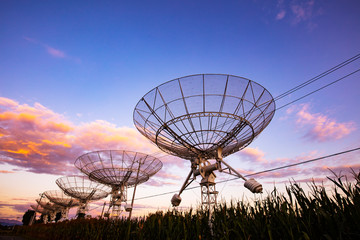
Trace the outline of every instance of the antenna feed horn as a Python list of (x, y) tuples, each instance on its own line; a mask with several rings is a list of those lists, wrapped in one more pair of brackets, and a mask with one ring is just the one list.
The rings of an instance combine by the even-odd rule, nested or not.
[(178, 205), (180, 204), (182, 199), (181, 198), (179, 194), (174, 194), (171, 200), (171, 202), (173, 206), (174, 207), (180, 206)]
[(262, 193), (262, 191), (263, 189), (261, 184), (257, 182), (254, 178), (249, 178), (251, 179), (246, 180), (244, 184), (244, 186), (250, 190), (251, 192), (256, 193)]

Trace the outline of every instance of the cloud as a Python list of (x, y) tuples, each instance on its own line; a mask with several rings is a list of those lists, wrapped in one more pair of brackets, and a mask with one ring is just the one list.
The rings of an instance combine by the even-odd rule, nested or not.
[(48, 53), (54, 57), (59, 58), (65, 58), (66, 56), (64, 52), (60, 50), (53, 48), (49, 46), (46, 46), (46, 49)]
[(6, 173), (4, 174), (11, 173), (16, 173), (14, 171), (0, 170), (0, 173)]
[(319, 6), (320, 4), (314, 0), (294, 0), (290, 1), (278, 0), (274, 11), (272, 11), (272, 15), (276, 14), (274, 19), (278, 21), (286, 19), (292, 26), (297, 25), (301, 23), (305, 23), (307, 27), (311, 30), (315, 28), (317, 24), (313, 22), (315, 17), (323, 14), (324, 10)]
[(29, 209), (30, 204), (29, 202), (25, 203), (10, 203), (12, 204), (8, 203), (0, 202), (0, 208), (9, 208), (15, 211), (19, 214), (24, 213)]
[(0, 106), (5, 107), (13, 107), (17, 105), (18, 103), (13, 100), (7, 98), (1, 97), (0, 98)]
[(286, 12), (283, 8), (282, 10), (280, 10), (276, 16), (276, 20), (280, 20), (284, 18), (286, 14)]
[(248, 161), (255, 162), (267, 162), (264, 158), (264, 152), (263, 152), (257, 148), (254, 148), (248, 147), (238, 152), (239, 157), (240, 156), (241, 156)]
[(314, 0), (309, 0), (311, 1), (300, 1), (302, 2), (297, 1), (293, 1), (290, 6), (293, 14), (294, 16), (293, 23), (295, 24), (299, 23), (303, 21), (309, 20), (312, 16), (313, 14)]
[(184, 176), (175, 175), (173, 174), (169, 174), (163, 171), (160, 171), (154, 176), (168, 179), (179, 180), (181, 180)]
[(284, 1), (282, 0), (278, 0), (277, 3), (277, 8), (278, 12), (276, 16), (276, 20), (281, 20), (285, 17), (286, 13), (285, 7), (284, 5)]
[(35, 39), (28, 37), (24, 37), (22, 38), (29, 42), (37, 44), (39, 44), (39, 42)]
[(177, 185), (177, 183), (169, 182), (165, 180), (156, 179), (154, 178), (150, 178), (147, 182), (146, 180), (146, 184), (145, 182), (144, 184), (152, 186), (161, 187), (159, 186), (172, 185)]
[(54, 112), (38, 103), (31, 106), (19, 103), (10, 99), (0, 98), (0, 152), (1, 158), (0, 163), (5, 163), (22, 168), (35, 173), (46, 173), (60, 175), (75, 174), (79, 171), (72, 165), (77, 157), (86, 152), (107, 149), (123, 149), (146, 153), (152, 153), (158, 151), (157, 147), (152, 144), (135, 129), (127, 127), (119, 127), (106, 121), (100, 120), (76, 125), (67, 120), (63, 115)]
[(306, 131), (304, 138), (314, 141), (322, 142), (341, 139), (348, 135), (356, 129), (354, 122), (350, 122), (340, 123), (335, 120), (330, 118), (325, 115), (318, 113), (313, 114), (309, 112), (309, 104), (304, 104), (301, 108), (296, 114), (297, 118), (296, 122), (298, 127)]
[(67, 59), (79, 64), (81, 63), (81, 60), (79, 58), (70, 56), (65, 53), (65, 52), (61, 50), (48, 45), (49, 44), (42, 43), (42, 42), (32, 38), (27, 37), (23, 37), (23, 39), (29, 42), (40, 46), (51, 56), (57, 58)]

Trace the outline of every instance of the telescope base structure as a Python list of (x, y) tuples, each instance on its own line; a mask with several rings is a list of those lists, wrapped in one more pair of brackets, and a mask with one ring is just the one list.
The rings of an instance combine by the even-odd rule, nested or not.
[(119, 218), (122, 211), (121, 210), (121, 204), (115, 204), (117, 205), (113, 205), (112, 208), (112, 212), (111, 217), (114, 218)]
[[(119, 218), (123, 210), (121, 208), (122, 203), (124, 203), (125, 211), (130, 212), (132, 209), (132, 205), (131, 207), (126, 204), (127, 202), (127, 186), (125, 185), (123, 185), (119, 187), (121, 188), (113, 188), (112, 192), (111, 193), (111, 199), (108, 211), (107, 212), (105, 215), (107, 217), (116, 218), (114, 219)], [(112, 208), (111, 215), (110, 214), (110, 208)]]
[(82, 201), (80, 204), (79, 208), (78, 206), (77, 214), (76, 214), (78, 219), (82, 219), (85, 218), (86, 214), (86, 212), (88, 209), (88, 202), (90, 201)]
[(210, 176), (203, 178), (200, 184), (201, 188), (201, 194), (202, 206), (206, 208), (205, 209), (209, 210), (217, 204), (217, 197), (218, 191), (216, 191), (216, 187), (215, 178), (216, 177), (214, 173), (211, 173)]
[(217, 170), (224, 173), (235, 176), (244, 180), (245, 181), (244, 186), (252, 192), (255, 193), (262, 193), (262, 185), (252, 178), (247, 179), (223, 160), (222, 155), (222, 149), (218, 147), (217, 151), (218, 155), (215, 162), (211, 163), (209, 160), (199, 157), (195, 160), (191, 160), (191, 170), (178, 194), (176, 194), (172, 197), (171, 202), (174, 207), (179, 206), (181, 199), (180, 195), (183, 191), (187, 187), (200, 175), (202, 179), (200, 183), (201, 189), (201, 198), (202, 206), (206, 209), (210, 209), (217, 204), (217, 197), (218, 191), (216, 191), (216, 185), (215, 180), (216, 176), (214, 172)]
[(56, 216), (56, 211), (52, 211), (50, 214), (50, 222), (55, 222)]
[(44, 214), (42, 218), (44, 224), (47, 224), (48, 222), (48, 217), (50, 217), (46, 214)]
[(61, 220), (60, 218), (61, 221), (68, 220), (68, 215), (70, 208), (68, 207), (64, 208), (62, 208), (61, 211)]

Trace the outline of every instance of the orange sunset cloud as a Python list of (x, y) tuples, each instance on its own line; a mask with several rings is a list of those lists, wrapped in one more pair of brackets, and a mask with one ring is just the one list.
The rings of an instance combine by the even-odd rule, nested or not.
[(106, 121), (98, 120), (88, 123), (84, 123), (76, 125), (65, 119), (63, 115), (54, 112), (38, 103), (33, 106), (22, 104), (7, 98), (0, 98), (0, 153), (3, 157), (1, 162), (24, 168), (31, 172), (56, 174), (77, 173), (78, 171), (73, 165), (76, 158), (85, 152), (106, 149), (123, 149), (148, 153), (155, 152), (159, 150), (149, 141), (134, 129), (127, 127), (119, 127)]

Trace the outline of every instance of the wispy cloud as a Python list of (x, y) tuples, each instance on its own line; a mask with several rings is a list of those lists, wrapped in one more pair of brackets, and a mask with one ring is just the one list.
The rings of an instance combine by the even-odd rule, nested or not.
[(278, 0), (277, 3), (277, 11), (278, 11), (276, 15), (276, 20), (281, 20), (285, 17), (286, 13), (284, 2), (283, 0)]
[(328, 116), (318, 113), (310, 113), (309, 109), (310, 105), (305, 103), (296, 114), (297, 118), (296, 122), (298, 127), (302, 129), (306, 132), (304, 136), (308, 140), (322, 142), (341, 139), (348, 135), (356, 129), (354, 122), (338, 122), (334, 119), (328, 117)]
[(280, 20), (284, 18), (286, 14), (286, 11), (283, 9), (282, 9), (277, 13), (276, 18), (276, 20)]
[(278, 21), (284, 20), (286, 19), (289, 23), (293, 25), (297, 25), (303, 22), (307, 24), (308, 28), (311, 30), (316, 27), (316, 25), (313, 20), (316, 16), (323, 14), (323, 9), (315, 3), (315, 0), (294, 0), (290, 1), (278, 0), (276, 6), (275, 15), (275, 19)]
[(313, 13), (313, 9), (315, 1), (314, 0), (311, 0), (307, 1), (293, 1), (290, 6), (294, 17), (293, 22), (295, 24), (297, 24), (303, 21), (309, 20), (312, 17)]
[(63, 51), (53, 48), (49, 46), (46, 46), (46, 49), (49, 54), (54, 57), (59, 58), (65, 58), (66, 56), (66, 55)]
[(64, 52), (64, 51), (49, 45), (40, 41), (39, 41), (36, 39), (28, 37), (23, 37), (23, 39), (29, 42), (40, 46), (51, 56), (55, 58), (67, 59), (77, 63), (81, 63), (81, 61), (79, 58), (70, 56)]
[(37, 44), (39, 44), (39, 42), (35, 39), (28, 37), (24, 37), (22, 38), (29, 42)]

